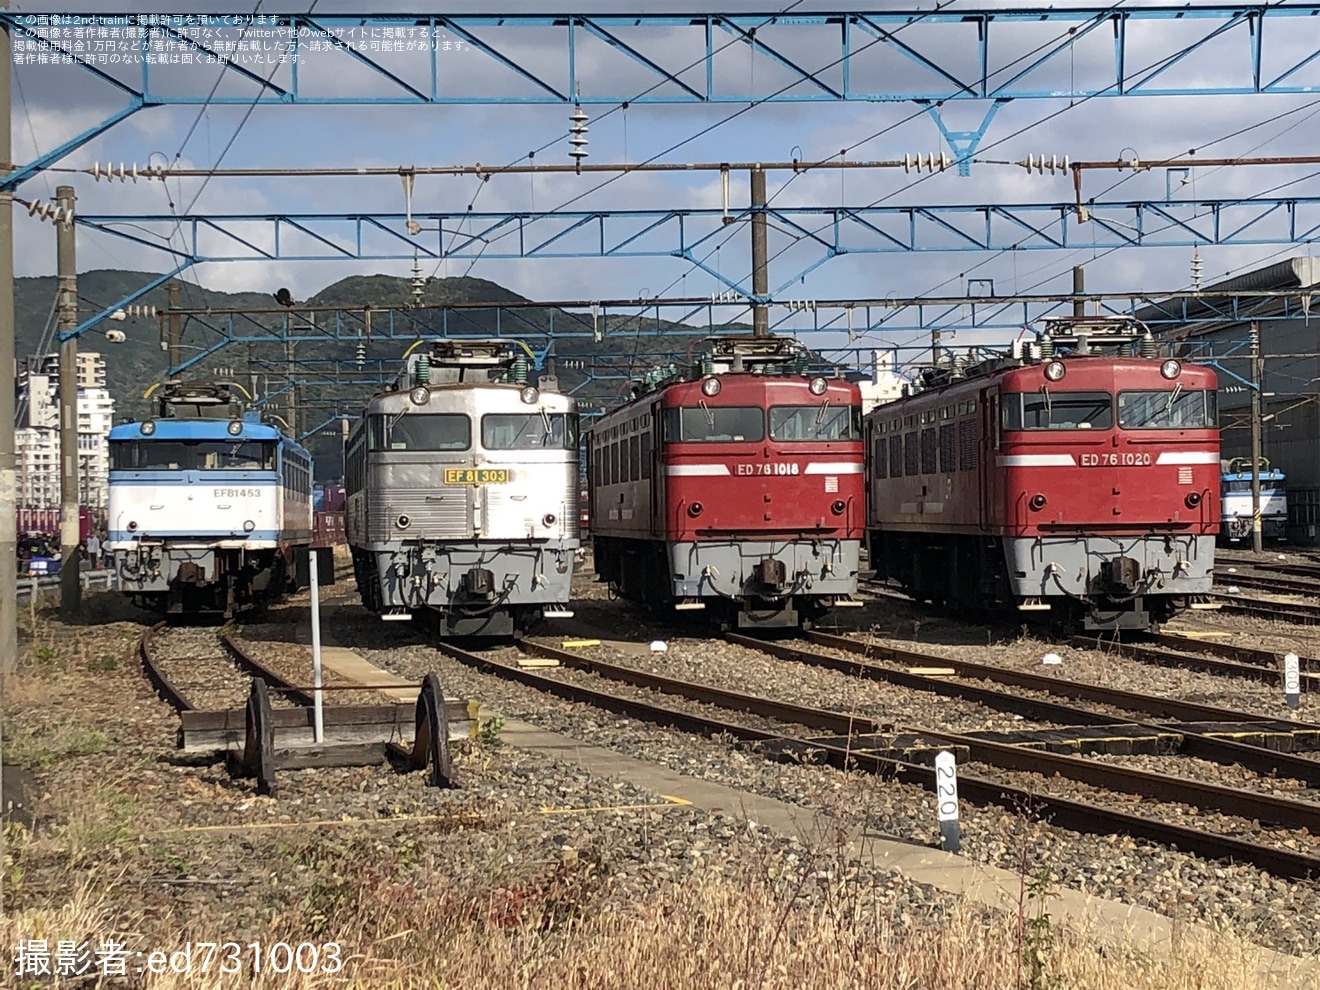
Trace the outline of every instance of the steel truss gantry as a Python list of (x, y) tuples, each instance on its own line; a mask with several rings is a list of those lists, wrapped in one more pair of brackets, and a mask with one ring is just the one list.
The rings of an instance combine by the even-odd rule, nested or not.
[[(300, 307), (293, 310), (178, 310), (199, 351), (168, 372), (181, 375), (232, 344), (302, 344), (379, 345), (390, 340), (408, 344), (422, 337), (504, 336), (520, 338), (533, 346), (541, 363), (551, 354), (563, 370), (585, 372), (589, 378), (608, 378), (680, 357), (694, 337), (721, 332), (749, 332), (750, 328), (720, 317), (727, 305), (707, 299), (673, 298), (649, 300), (611, 300), (592, 304), (579, 300), (497, 305), (473, 303), (420, 307)], [(1306, 291), (1241, 291), (996, 295), (986, 279), (987, 295), (777, 302), (770, 329), (780, 333), (822, 338), (817, 350), (838, 362), (850, 354), (860, 367), (873, 349), (929, 354), (926, 338), (934, 332), (948, 337), (958, 332), (1014, 336), (1047, 317), (1069, 315), (1078, 301), (1091, 313), (1116, 316), (1139, 315), (1155, 331), (1183, 328), (1199, 330), (1254, 321), (1308, 320), (1312, 314), (1312, 296)], [(363, 353), (355, 357), (297, 357), (289, 365), (322, 385), (370, 385), (389, 380), (397, 370), (398, 358)], [(585, 352), (582, 341), (631, 341), (627, 354)], [(274, 360), (262, 364), (275, 372), (286, 366)], [(704, 313), (705, 326), (686, 322)], [(206, 341), (198, 345), (198, 328)]]
[[(1084, 223), (1074, 203), (825, 207), (766, 207), (767, 222), (778, 234), (821, 253), (764, 297), (753, 296), (747, 278), (735, 279), (720, 271), (709, 259), (729, 220), (746, 221), (754, 210), (729, 215), (718, 209), (553, 211), (541, 213), (221, 214), (180, 218), (157, 214), (77, 216), (76, 222), (84, 228), (165, 252), (178, 266), (66, 334), (74, 337), (193, 264), (237, 261), (452, 260), (458, 261), (545, 258), (676, 258), (712, 276), (740, 301), (770, 304), (798, 280), (836, 256), (854, 254), (983, 251), (1021, 251), (1309, 243), (1320, 237), (1320, 197), (1258, 197), (1238, 199), (1138, 201), (1087, 204)], [(408, 233), (409, 221), (422, 225), (420, 236)]]
[[(997, 108), (1007, 100), (1188, 95), (1304, 94), (1316, 91), (1320, 1), (1285, 5), (1248, 4), (976, 8), (780, 13), (435, 14), (409, 13), (217, 15), (1, 13), (16, 43), (15, 58), (75, 65), (125, 97), (125, 107), (12, 172), (0, 187), (11, 190), (115, 124), (144, 108), (173, 105), (215, 105), (642, 104), (744, 104), (754, 102), (917, 102), (928, 107), (961, 165), (965, 166)], [(939, 113), (948, 101), (991, 101), (979, 129), (951, 132)], [(227, 83), (211, 93), (179, 85), (181, 66), (169, 60), (221, 66)], [(248, 31), (273, 40), (277, 62), (250, 69), (233, 58)], [(116, 62), (83, 42), (76, 32), (106, 28), (127, 38)]]

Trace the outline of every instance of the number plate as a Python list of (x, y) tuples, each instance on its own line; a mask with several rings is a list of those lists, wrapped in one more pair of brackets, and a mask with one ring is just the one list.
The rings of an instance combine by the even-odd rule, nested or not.
[(1141, 453), (1124, 452), (1120, 453), (1101, 453), (1081, 454), (1079, 458), (1080, 465), (1084, 467), (1118, 467), (1149, 466), (1153, 464), (1153, 456), (1149, 453)]
[(509, 469), (446, 469), (444, 475), (444, 484), (449, 485), (480, 485), (509, 483)]

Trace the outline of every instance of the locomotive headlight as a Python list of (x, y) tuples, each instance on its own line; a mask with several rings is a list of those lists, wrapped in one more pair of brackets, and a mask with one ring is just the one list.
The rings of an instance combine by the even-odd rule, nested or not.
[(238, 436), (243, 431), (243, 423), (238, 420), (229, 422), (227, 429), (228, 433), (233, 436)]
[(142, 435), (149, 436), (155, 433), (156, 425), (153, 420), (147, 420), (140, 425), (140, 431)]
[(832, 513), (836, 515), (842, 515), (846, 508), (846, 503), (841, 500), (837, 500), (832, 503), (831, 508)]
[(702, 513), (704, 508), (700, 502), (692, 502), (689, 506), (687, 511), (690, 517), (694, 518), (698, 516)]
[(1201, 503), (1202, 499), (1201, 495), (1195, 491), (1186, 495), (1185, 502), (1188, 508), (1196, 508)]
[(1064, 364), (1058, 361), (1052, 361), (1045, 366), (1044, 371), (1044, 375), (1049, 381), (1058, 382), (1064, 378), (1066, 371)]
[(811, 380), (809, 384), (809, 390), (811, 394), (818, 396), (823, 395), (827, 388), (827, 383), (825, 379), (821, 377), (816, 377)]
[(130, 532), (138, 530), (138, 523), (135, 521), (131, 521), (127, 524), (127, 528)]
[(702, 393), (708, 397), (712, 397), (718, 394), (721, 389), (721, 382), (716, 378), (711, 377), (704, 380), (701, 387)]
[(555, 515), (550, 512), (543, 517), (543, 524), (548, 527), (552, 526), (556, 523), (557, 519)]
[(251, 520), (246, 520), (243, 525), (244, 531), (249, 533), (255, 530), (255, 522)]
[(1043, 509), (1047, 502), (1046, 497), (1042, 494), (1038, 494), (1033, 496), (1029, 503), (1031, 509), (1037, 511)]
[(1178, 361), (1170, 359), (1162, 363), (1160, 370), (1161, 374), (1164, 378), (1172, 380), (1180, 375), (1181, 370), (1181, 366)]
[(533, 404), (537, 402), (539, 395), (538, 389), (532, 386), (527, 386), (521, 390), (520, 397), (522, 402), (526, 404)]
[(400, 529), (407, 529), (410, 525), (411, 521), (409, 516), (405, 514), (401, 514), (397, 518), (395, 522), (396, 527)]
[(410, 393), (410, 399), (414, 405), (424, 405), (428, 403), (430, 393), (428, 389), (424, 387), (416, 387)]

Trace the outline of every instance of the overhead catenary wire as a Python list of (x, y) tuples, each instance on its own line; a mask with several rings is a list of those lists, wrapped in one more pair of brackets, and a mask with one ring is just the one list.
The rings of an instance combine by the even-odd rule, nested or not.
[[(919, 117), (923, 116), (927, 113), (927, 109), (923, 106), (918, 110), (899, 121), (892, 123), (845, 148), (841, 150), (839, 157), (841, 158), (847, 154), (889, 132)], [(1045, 48), (1066, 36), (1066, 33), (1047, 40), (1032, 50), (1024, 53), (1016, 59), (1000, 67), (988, 74), (988, 78), (991, 79), (1009, 70)], [(1107, 16), (1120, 8), (1128, 0), (1117, 0), (1109, 8), (1096, 16), (1101, 17)], [(798, 175), (794, 175), (775, 195), (768, 200), (766, 205), (769, 206), (779, 194), (783, 192), (785, 187), (795, 179)], [(752, 306), (748, 304), (742, 307), (732, 319), (736, 319), (744, 313), (752, 311)], [(731, 240), (733, 235), (732, 233), (717, 244), (716, 250)], [(785, 248), (777, 253), (767, 260), (767, 264), (784, 253), (789, 248)], [(901, 26), (898, 30), (916, 23), (922, 18), (918, 17)], [(808, 233), (811, 234), (818, 233), (822, 230), (826, 229), (828, 224)], [(926, 13), (933, 13), (938, 12), (942, 8), (937, 4), (935, 9)], [(916, 181), (920, 182), (934, 174), (933, 170), (928, 175)], [(822, 68), (829, 68), (843, 60), (836, 60), (836, 62)], [(716, 126), (723, 123), (732, 118), (732, 116), (719, 122)], [(703, 262), (709, 259), (710, 252), (703, 258)], [(863, 50), (870, 45), (866, 45), (860, 50)], [(909, 185), (913, 185), (918, 184), (914, 182)], [(950, 1), (955, 3), (955, 0)], [(573, 199), (568, 202), (573, 202)]]

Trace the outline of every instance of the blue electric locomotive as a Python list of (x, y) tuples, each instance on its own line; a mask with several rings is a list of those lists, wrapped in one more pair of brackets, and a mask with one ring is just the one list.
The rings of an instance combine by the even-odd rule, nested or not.
[(294, 589), (295, 551), (310, 546), (313, 531), (312, 460), (308, 451), (257, 412), (244, 412), (231, 384), (169, 384), (162, 393), (158, 419), (117, 425), (110, 433), (108, 545), (122, 590), (140, 606), (167, 613), (221, 612), (230, 617), (241, 606)]

